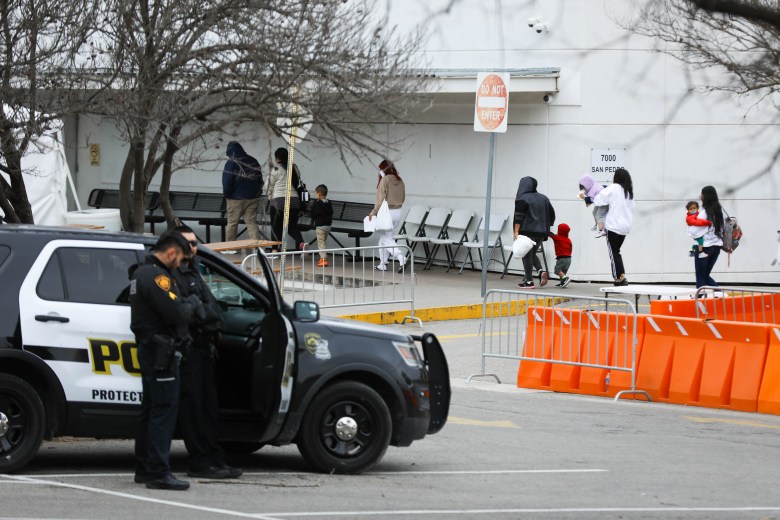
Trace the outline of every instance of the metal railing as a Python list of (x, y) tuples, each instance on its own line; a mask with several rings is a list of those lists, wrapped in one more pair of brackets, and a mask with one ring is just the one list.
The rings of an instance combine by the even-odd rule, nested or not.
[[(314, 249), (301, 252), (271, 253), (265, 255), (275, 272), (283, 296), (293, 301), (304, 300), (316, 302), (322, 308), (338, 308), (374, 306), (392, 304), (409, 304), (409, 315), (403, 318), (402, 323), (413, 320), (422, 326), (422, 321), (414, 315), (415, 270), (410, 248), (405, 245), (391, 246), (371, 246), (320, 250)], [(380, 262), (379, 252), (383, 249), (399, 249), (407, 260), (403, 266), (391, 254), (384, 271), (374, 269)], [(261, 275), (256, 253), (245, 257), (241, 265), (243, 270), (255, 276)], [(326, 255), (328, 266), (319, 266), (320, 252)]]
[(637, 350), (637, 313), (635, 305), (628, 300), (575, 296), (563, 297), (559, 294), (530, 291), (489, 290), (483, 300), (481, 373), (470, 376), (468, 381), (475, 377), (492, 377), (501, 382), (496, 374), (486, 373), (486, 358), (498, 358), (549, 363), (585, 367), (630, 373), (630, 388), (617, 393), (616, 400), (625, 394), (642, 394), (650, 401), (649, 394), (636, 388)]
[(776, 290), (705, 286), (698, 289), (695, 294), (696, 317), (700, 319), (750, 322), (755, 323), (780, 323), (780, 291)]

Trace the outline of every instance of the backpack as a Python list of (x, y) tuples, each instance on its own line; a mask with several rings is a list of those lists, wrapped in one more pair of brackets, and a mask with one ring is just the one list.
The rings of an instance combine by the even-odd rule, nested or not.
[(731, 217), (724, 211), (726, 214), (726, 218), (724, 218), (724, 224), (722, 240), (724, 245), (720, 246), (722, 250), (728, 253), (732, 253), (739, 245), (740, 240), (744, 234), (735, 217)]

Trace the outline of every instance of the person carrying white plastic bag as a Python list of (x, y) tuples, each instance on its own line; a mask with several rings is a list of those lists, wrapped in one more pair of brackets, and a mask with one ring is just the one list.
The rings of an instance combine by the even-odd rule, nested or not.
[[(394, 165), (390, 160), (384, 159), (379, 166), (377, 189), (375, 205), (368, 216), (369, 220), (378, 217), (375, 226), (376, 232), (379, 236), (378, 245), (382, 248), (379, 252), (380, 262), (374, 268), (380, 271), (386, 271), (388, 259), (392, 256), (395, 261), (399, 263), (399, 270), (403, 268), (406, 260), (405, 255), (393, 238), (394, 229), (400, 222), (402, 215), (401, 208), (405, 200), (405, 186)], [(384, 204), (388, 209), (390, 220), (388, 229), (387, 213), (383, 215), (380, 222), (379, 214)]]

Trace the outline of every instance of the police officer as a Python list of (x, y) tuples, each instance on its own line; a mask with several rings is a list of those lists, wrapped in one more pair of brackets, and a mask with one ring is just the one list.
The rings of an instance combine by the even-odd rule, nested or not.
[(196, 234), (188, 226), (180, 226), (175, 229), (188, 243), (190, 249), (175, 272), (174, 277), (183, 296), (197, 298), (203, 303), (204, 311), (191, 325), (190, 334), (193, 339), (192, 349), (186, 363), (181, 366), (181, 396), (178, 425), (189, 455), (189, 477), (218, 479), (237, 478), (242, 474), (242, 470), (228, 466), (225, 462), (224, 453), (218, 442), (219, 427), (218, 414), (218, 403), (214, 369), (214, 361), (218, 341), (223, 322), (221, 309), (201, 275), (200, 265), (196, 257), (198, 244)]
[(135, 444), (136, 467), (135, 482), (144, 484), (151, 489), (185, 490), (189, 488), (189, 483), (172, 476), (169, 462), (169, 453), (178, 414), (180, 381), (178, 361), (184, 349), (183, 343), (188, 339), (188, 323), (197, 312), (202, 313), (202, 305), (195, 299), (186, 300), (182, 298), (172, 273), (189, 250), (189, 245), (178, 232), (166, 231), (160, 237), (145, 261), (131, 269), (130, 280), (131, 329), (135, 335), (142, 378), (143, 397)]

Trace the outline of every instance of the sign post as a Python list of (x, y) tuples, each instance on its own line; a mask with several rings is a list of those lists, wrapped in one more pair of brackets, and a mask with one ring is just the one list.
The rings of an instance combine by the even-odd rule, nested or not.
[(481, 294), (484, 298), (486, 291), (487, 270), (489, 262), (489, 250), (490, 220), (492, 189), (492, 182), (495, 148), (495, 136), (497, 132), (506, 133), (507, 127), (509, 102), (508, 98), (510, 77), (508, 73), (479, 73), (477, 77), (477, 86), (475, 106), (474, 131), (479, 132), (490, 132), (487, 182), (486, 205), (482, 234), (483, 246), (482, 277)]

